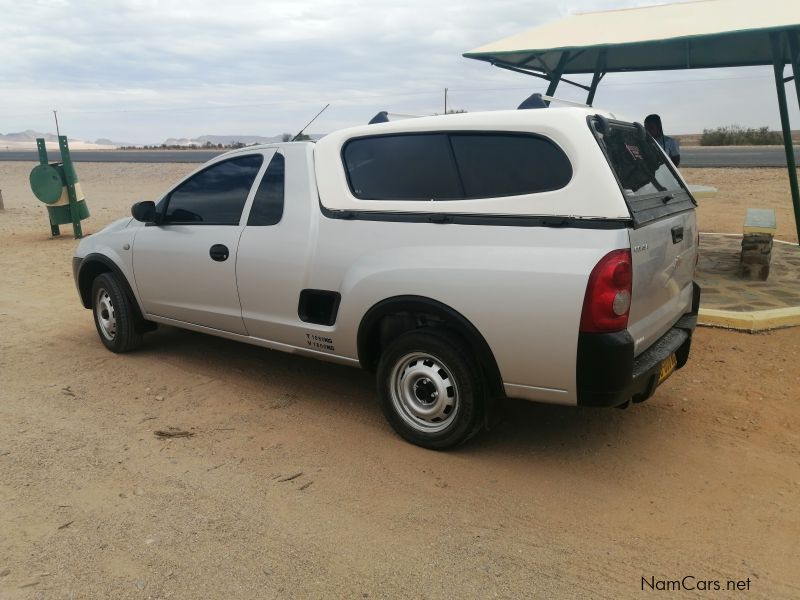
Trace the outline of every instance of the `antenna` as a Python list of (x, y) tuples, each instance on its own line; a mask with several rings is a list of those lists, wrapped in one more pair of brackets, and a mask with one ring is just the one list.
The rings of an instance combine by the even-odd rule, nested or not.
[(312, 120), (307, 123), (290, 141), (295, 141), (302, 133), (303, 135), (304, 130), (312, 124), (330, 105), (328, 102), (325, 107), (316, 114)]
[(57, 114), (57, 110), (54, 110), (52, 111), (54, 115), (57, 133), (57, 136), (60, 136), (59, 126), (58, 121)]

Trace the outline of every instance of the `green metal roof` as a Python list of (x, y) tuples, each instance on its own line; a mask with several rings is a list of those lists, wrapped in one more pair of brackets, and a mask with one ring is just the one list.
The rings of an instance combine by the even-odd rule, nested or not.
[(647, 71), (765, 65), (773, 65), (770, 32), (793, 30), (800, 33), (800, 0), (704, 0), (700, 1), (602, 12), (576, 14), (489, 44), (466, 53), (465, 57), (549, 74), (557, 69), (561, 60), (566, 60), (562, 74), (594, 73), (602, 60), (602, 72)]

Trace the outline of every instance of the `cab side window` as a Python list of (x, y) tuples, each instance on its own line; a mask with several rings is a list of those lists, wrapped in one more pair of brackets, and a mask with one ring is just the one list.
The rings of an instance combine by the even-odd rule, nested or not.
[(256, 154), (233, 158), (213, 165), (192, 177), (173, 190), (167, 199), (166, 210), (162, 220), (163, 224), (238, 225), (248, 195), (263, 161), (262, 155)]
[(277, 151), (269, 163), (256, 192), (247, 222), (247, 226), (266, 226), (278, 224), (282, 217), (284, 205), (285, 175), (285, 157)]

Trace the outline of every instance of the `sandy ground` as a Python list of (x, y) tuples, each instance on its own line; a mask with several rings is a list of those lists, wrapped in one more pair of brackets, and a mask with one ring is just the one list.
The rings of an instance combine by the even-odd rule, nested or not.
[[(120, 357), (107, 352), (97, 339), (90, 313), (80, 306), (70, 273), (71, 238), (50, 239), (43, 207), (32, 199), (25, 183), (30, 165), (0, 163), (0, 181), (7, 207), (0, 222), (0, 598), (345, 598), (564, 597), (622, 598), (642, 595), (642, 579), (661, 581), (693, 576), (696, 580), (741, 581), (750, 592), (710, 594), (717, 597), (800, 598), (800, 444), (798, 399), (800, 328), (755, 336), (711, 329), (698, 329), (692, 360), (649, 401), (628, 410), (579, 410), (508, 401), (503, 423), (456, 451), (436, 454), (404, 443), (385, 423), (376, 404), (373, 378), (367, 373), (169, 328), (150, 334), (142, 351)], [(132, 200), (155, 197), (192, 165), (85, 164), (78, 169), (94, 216), (84, 227), (91, 232), (126, 211)], [(165, 440), (153, 434), (172, 426), (192, 433), (193, 437)], [(715, 184), (705, 170), (699, 182)]]
[[(27, 141), (13, 141), (4, 139), (0, 136), (0, 152), (5, 151), (26, 151), (37, 150), (37, 143), (35, 140)], [(100, 144), (80, 140), (68, 139), (70, 150), (114, 150), (118, 147), (116, 145)], [(45, 142), (48, 151), (59, 152), (59, 142), (49, 140)]]
[(746, 169), (730, 168), (686, 168), (680, 170), (688, 183), (714, 186), (719, 190), (715, 196), (699, 199), (698, 218), (701, 231), (723, 233), (741, 233), (747, 208), (770, 208), (775, 210), (777, 222), (777, 238), (787, 241), (798, 241), (787, 170), (779, 168), (750, 168)]

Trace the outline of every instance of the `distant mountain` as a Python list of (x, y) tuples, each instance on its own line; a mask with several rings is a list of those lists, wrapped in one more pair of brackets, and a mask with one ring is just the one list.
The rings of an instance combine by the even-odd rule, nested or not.
[(128, 146), (133, 145), (127, 142), (121, 142), (113, 141), (107, 138), (100, 138), (96, 140), (95, 139), (94, 144), (103, 145), (109, 145), (118, 147), (123, 146)]
[[(243, 134), (237, 135), (203, 135), (196, 138), (169, 138), (163, 142), (164, 145), (171, 146), (188, 146), (195, 145), (199, 147), (204, 146), (209, 143), (215, 146), (219, 144), (226, 146), (232, 145), (236, 143), (241, 143), (246, 145), (259, 144), (267, 144), (279, 142), (283, 141), (283, 135), (269, 136), (247, 135)], [(315, 140), (323, 137), (323, 134), (310, 134), (310, 137)]]
[[(169, 138), (162, 143), (167, 146), (203, 147), (209, 144), (215, 146), (219, 145), (230, 146), (239, 143), (247, 145), (276, 143), (282, 141), (283, 135), (268, 136), (237, 134), (230, 135), (203, 135), (196, 138)], [(48, 148), (57, 147), (58, 141), (56, 134), (39, 132), (32, 130), (27, 130), (20, 132), (0, 133), (0, 147), (16, 149), (36, 149), (36, 139), (42, 137), (46, 140)], [(92, 142), (79, 139), (69, 136), (70, 147), (75, 150), (82, 149), (112, 149), (122, 147), (134, 147), (143, 145), (123, 142), (117, 142), (107, 138), (100, 138)], [(319, 140), (325, 134), (308, 134), (312, 140)]]
[(200, 146), (204, 146), (208, 143), (216, 146), (218, 144), (227, 145), (231, 145), (238, 142), (246, 145), (257, 144), (266, 144), (281, 141), (281, 135), (269, 137), (253, 135), (203, 135), (196, 138), (169, 138), (163, 143), (169, 146), (173, 145), (188, 146), (195, 145)]
[[(58, 149), (58, 138), (56, 134), (48, 133), (43, 133), (32, 130), (26, 130), (22, 132), (15, 132), (4, 134), (0, 134), (0, 148), (20, 150), (36, 149), (36, 138), (44, 138), (48, 149)], [(90, 142), (68, 136), (69, 143), (71, 150), (103, 150), (116, 148), (125, 144), (105, 139), (99, 139), (94, 142)]]
[(0, 134), (0, 141), (7, 142), (35, 142), (37, 138), (44, 137), (46, 141), (50, 141), (57, 142), (57, 135), (48, 133), (44, 134), (33, 130), (27, 130), (23, 132)]

